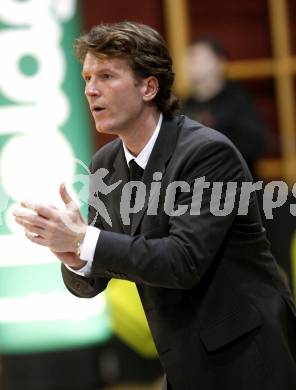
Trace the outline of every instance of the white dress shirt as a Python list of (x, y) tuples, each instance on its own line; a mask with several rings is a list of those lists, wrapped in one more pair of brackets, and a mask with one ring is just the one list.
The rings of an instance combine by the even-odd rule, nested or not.
[[(93, 226), (88, 226), (82, 245), (81, 243), (80, 258), (88, 262), (83, 267), (78, 270), (75, 270), (70, 267), (66, 265), (68, 269), (77, 274), (83, 276), (87, 276), (90, 274), (95, 251), (96, 246), (100, 235), (101, 229)], [(133, 160), (143, 169), (145, 169), (159, 133), (161, 126), (163, 118), (162, 112), (161, 113), (156, 127), (152, 135), (147, 143), (137, 157), (133, 156), (124, 144), (123, 145), (124, 153), (128, 166), (131, 160)]]

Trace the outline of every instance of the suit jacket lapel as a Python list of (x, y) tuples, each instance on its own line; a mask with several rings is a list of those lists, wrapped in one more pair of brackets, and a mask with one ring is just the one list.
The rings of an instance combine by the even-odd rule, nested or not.
[(164, 174), (167, 165), (172, 154), (175, 150), (179, 127), (182, 125), (184, 118), (183, 116), (177, 116), (170, 120), (164, 118), (159, 134), (149, 159), (145, 170), (143, 176), (143, 181), (146, 186), (146, 196), (144, 206), (142, 210), (132, 216), (131, 235), (134, 235), (143, 217), (148, 206), (149, 194), (150, 189), (153, 178), (153, 174), (156, 172), (162, 172)]
[(115, 190), (110, 193), (106, 201), (108, 205), (108, 210), (112, 223), (112, 230), (118, 231), (119, 230), (128, 234), (130, 231), (130, 226), (123, 225), (122, 220), (120, 213), (120, 204), (121, 200), (122, 190), (124, 186), (129, 180), (129, 170), (126, 161), (123, 149), (122, 143), (123, 142), (119, 141), (119, 146), (118, 151), (115, 157), (113, 165), (113, 170), (110, 174), (109, 185), (117, 182), (120, 180), (122, 181)]

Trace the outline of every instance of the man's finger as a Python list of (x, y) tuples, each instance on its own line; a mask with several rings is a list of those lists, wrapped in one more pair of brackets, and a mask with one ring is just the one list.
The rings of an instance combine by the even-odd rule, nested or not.
[(49, 204), (49, 207), (55, 209), (56, 210), (60, 210), (53, 204)]
[(66, 188), (65, 183), (62, 183), (60, 186), (59, 190), (60, 192), (61, 197), (63, 201), (66, 205), (69, 203), (73, 202), (73, 200), (69, 194)]
[(67, 209), (74, 210), (79, 210), (79, 209), (78, 205), (77, 205), (69, 194), (66, 188), (64, 183), (63, 182), (60, 186), (60, 193), (61, 197), (67, 208)]
[(15, 216), (24, 217), (33, 216), (37, 216), (36, 212), (33, 212), (32, 209), (30, 209), (23, 207), (18, 207), (14, 209), (13, 214)]
[[(50, 207), (49, 207), (39, 204), (26, 201), (22, 201), (21, 204), (22, 207), (27, 209), (30, 210), (35, 211), (38, 215), (47, 219), (54, 220), (56, 220), (57, 214), (56, 216), (56, 211)], [(34, 215), (32, 212), (31, 214)], [(29, 216), (30, 213), (28, 213)]]
[(36, 207), (36, 203), (31, 202), (27, 201), (21, 201), (21, 203), (20, 203), (22, 207), (29, 210), (36, 211), (35, 209)]
[(31, 233), (27, 231), (25, 231), (25, 234), (28, 239), (32, 242), (38, 244), (38, 245), (47, 246), (46, 243), (46, 241), (41, 237), (40, 237), (37, 235), (33, 233)]
[(22, 213), (19, 213), (16, 211), (15, 210), (13, 214), (15, 217), (16, 222), (20, 224), (27, 223), (42, 228), (46, 227), (48, 224), (48, 223), (47, 219), (44, 219), (44, 218), (37, 215), (25, 215), (21, 212)]
[(40, 216), (53, 221), (57, 220), (57, 214), (56, 210), (55, 210), (51, 208), (46, 206), (36, 204), (35, 210), (39, 216)]
[(33, 225), (31, 225), (28, 223), (21, 222), (20, 224), (25, 228), (26, 232), (33, 233), (36, 235), (37, 235), (42, 238), (45, 238), (45, 234), (46, 232), (45, 230)]

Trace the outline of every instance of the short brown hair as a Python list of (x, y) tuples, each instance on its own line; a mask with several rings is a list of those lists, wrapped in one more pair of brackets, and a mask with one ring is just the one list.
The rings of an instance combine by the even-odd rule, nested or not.
[(225, 59), (229, 56), (228, 55), (226, 50), (220, 41), (216, 38), (209, 35), (202, 35), (195, 37), (191, 42), (189, 46), (190, 47), (192, 47), (199, 44), (207, 46), (219, 59)]
[(149, 26), (139, 23), (126, 21), (112, 24), (101, 24), (92, 28), (87, 34), (81, 36), (75, 40), (74, 46), (77, 57), (82, 64), (88, 51), (99, 57), (117, 57), (126, 58), (136, 77), (145, 78), (150, 76), (154, 76), (158, 79), (159, 85), (159, 90), (154, 100), (157, 107), (165, 116), (171, 116), (179, 107), (178, 99), (172, 94), (172, 87), (174, 79), (174, 73), (172, 69), (172, 61), (165, 42), (161, 35)]

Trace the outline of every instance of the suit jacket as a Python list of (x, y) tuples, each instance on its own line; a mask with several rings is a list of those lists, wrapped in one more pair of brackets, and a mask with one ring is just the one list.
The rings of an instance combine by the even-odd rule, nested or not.
[[(107, 196), (99, 194), (111, 217), (112, 227), (97, 214), (96, 226), (102, 229), (95, 252), (91, 275), (87, 278), (81, 277), (61, 266), (65, 284), (72, 293), (80, 297), (92, 297), (104, 290), (111, 278), (127, 279), (136, 283), (161, 362), (167, 375), (171, 388), (175, 390), (276, 390), (291, 389), (296, 387), (296, 316), (290, 293), (280, 276), (262, 225), (255, 195), (251, 193), (248, 214), (241, 215), (237, 212), (240, 189), (236, 190), (236, 201), (233, 210), (224, 216), (216, 216), (211, 210), (211, 188), (204, 189), (200, 212), (192, 213), (189, 209), (181, 215), (169, 215), (164, 206), (168, 185), (175, 181), (185, 181), (190, 184), (176, 191), (174, 212), (178, 207), (191, 205), (195, 179), (203, 176), (207, 182), (235, 182), (252, 181), (249, 171), (239, 152), (225, 136), (183, 116), (177, 116), (172, 119), (165, 118), (142, 179), (148, 191), (143, 209), (133, 216), (131, 228), (123, 225), (119, 211), (121, 194), (124, 185), (128, 180), (128, 172), (121, 141), (117, 139), (99, 150), (92, 159), (91, 172), (95, 172), (100, 168), (107, 168), (109, 172), (104, 181), (109, 185), (122, 180), (121, 184)], [(147, 210), (150, 190), (154, 188), (154, 200), (160, 197), (156, 215), (148, 215)], [(155, 171), (163, 173), (160, 191), (151, 185)], [(91, 222), (96, 214), (94, 207), (90, 206), (89, 217)], [(91, 191), (99, 190), (92, 174)], [(226, 191), (223, 187), (222, 199), (226, 199)], [(194, 201), (198, 202), (199, 196), (195, 191)]]

